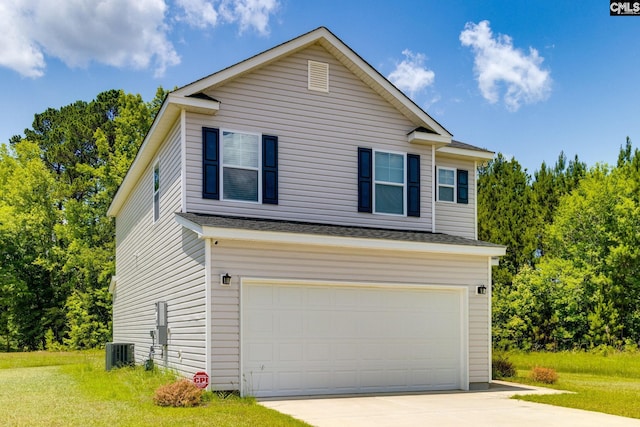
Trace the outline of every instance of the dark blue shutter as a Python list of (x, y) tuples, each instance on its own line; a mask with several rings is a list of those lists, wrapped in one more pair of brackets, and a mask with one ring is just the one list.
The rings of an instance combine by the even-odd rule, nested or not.
[(266, 204), (278, 204), (278, 138), (274, 136), (263, 135), (262, 140), (263, 147), (262, 148), (262, 202)]
[(420, 217), (420, 155), (407, 154), (407, 216)]
[(220, 166), (219, 155), (220, 150), (219, 137), (219, 130), (217, 129), (203, 127), (202, 131), (203, 147), (203, 198), (218, 200), (220, 198), (219, 189), (219, 179), (220, 175), (219, 170)]
[(358, 212), (372, 212), (372, 149), (364, 148), (358, 148)]
[(468, 204), (468, 170), (457, 170), (457, 203)]

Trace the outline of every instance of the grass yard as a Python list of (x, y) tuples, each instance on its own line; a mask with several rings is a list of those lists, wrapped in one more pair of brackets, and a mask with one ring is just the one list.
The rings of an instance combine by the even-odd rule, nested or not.
[(529, 401), (582, 409), (640, 419), (640, 352), (630, 353), (616, 353), (603, 355), (580, 352), (571, 352), (551, 353), (541, 352), (539, 353), (512, 353), (507, 356), (516, 366), (518, 375), (511, 380), (518, 382), (534, 384), (528, 377), (531, 370), (535, 365), (555, 369), (559, 375), (557, 383), (550, 386), (539, 384), (552, 388), (572, 391), (568, 394), (517, 396), (516, 398)]
[(170, 426), (182, 425), (195, 426), (307, 426), (307, 424), (259, 405), (253, 400), (233, 396), (225, 398), (215, 396), (203, 406), (194, 408), (166, 408), (155, 406), (152, 399), (155, 390), (161, 385), (172, 381), (175, 377), (169, 373), (147, 372), (140, 368), (132, 369), (126, 368), (104, 371), (104, 351), (60, 353), (43, 352), (27, 353), (0, 353), (0, 426), (7, 426)]

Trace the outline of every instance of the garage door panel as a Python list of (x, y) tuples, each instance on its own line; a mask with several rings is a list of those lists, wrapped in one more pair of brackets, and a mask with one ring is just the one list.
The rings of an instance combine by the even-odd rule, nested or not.
[(274, 396), (392, 391), (410, 391), (460, 388), (461, 334), (461, 292), (410, 288), (376, 288), (337, 286), (320, 286), (251, 284), (243, 287), (242, 307), (243, 343), (242, 351), (243, 377), (252, 379), (245, 382), (244, 392), (257, 396)]
[(318, 287), (314, 287), (307, 290), (307, 306), (311, 308), (317, 308), (330, 307), (332, 299), (332, 294), (330, 289)]
[(269, 363), (274, 361), (273, 352), (273, 343), (268, 343), (252, 342), (247, 346), (246, 350), (247, 360), (253, 364), (260, 364)]
[(256, 334), (256, 336), (271, 336), (273, 331), (273, 315), (271, 310), (254, 310), (253, 315), (247, 320), (246, 327), (251, 334)]

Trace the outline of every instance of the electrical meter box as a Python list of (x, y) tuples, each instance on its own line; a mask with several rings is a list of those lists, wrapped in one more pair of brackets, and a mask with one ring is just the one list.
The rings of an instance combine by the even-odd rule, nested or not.
[(156, 325), (157, 335), (156, 333), (157, 340), (156, 344), (164, 346), (168, 344), (167, 312), (167, 303), (164, 301), (159, 301), (155, 303), (156, 307)]

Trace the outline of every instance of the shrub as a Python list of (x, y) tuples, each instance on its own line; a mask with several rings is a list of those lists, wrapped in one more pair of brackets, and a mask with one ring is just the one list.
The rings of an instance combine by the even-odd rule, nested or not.
[(193, 382), (186, 379), (182, 379), (175, 382), (164, 385), (157, 389), (154, 396), (154, 403), (159, 406), (184, 407), (193, 407), (201, 404), (203, 391), (196, 386)]
[(506, 356), (498, 355), (493, 357), (492, 364), (492, 376), (497, 379), (502, 378), (507, 378), (515, 376), (516, 370), (514, 365)]
[(554, 384), (558, 379), (558, 375), (556, 371), (551, 368), (547, 368), (536, 366), (532, 370), (530, 377), (533, 381), (539, 382), (547, 384)]

